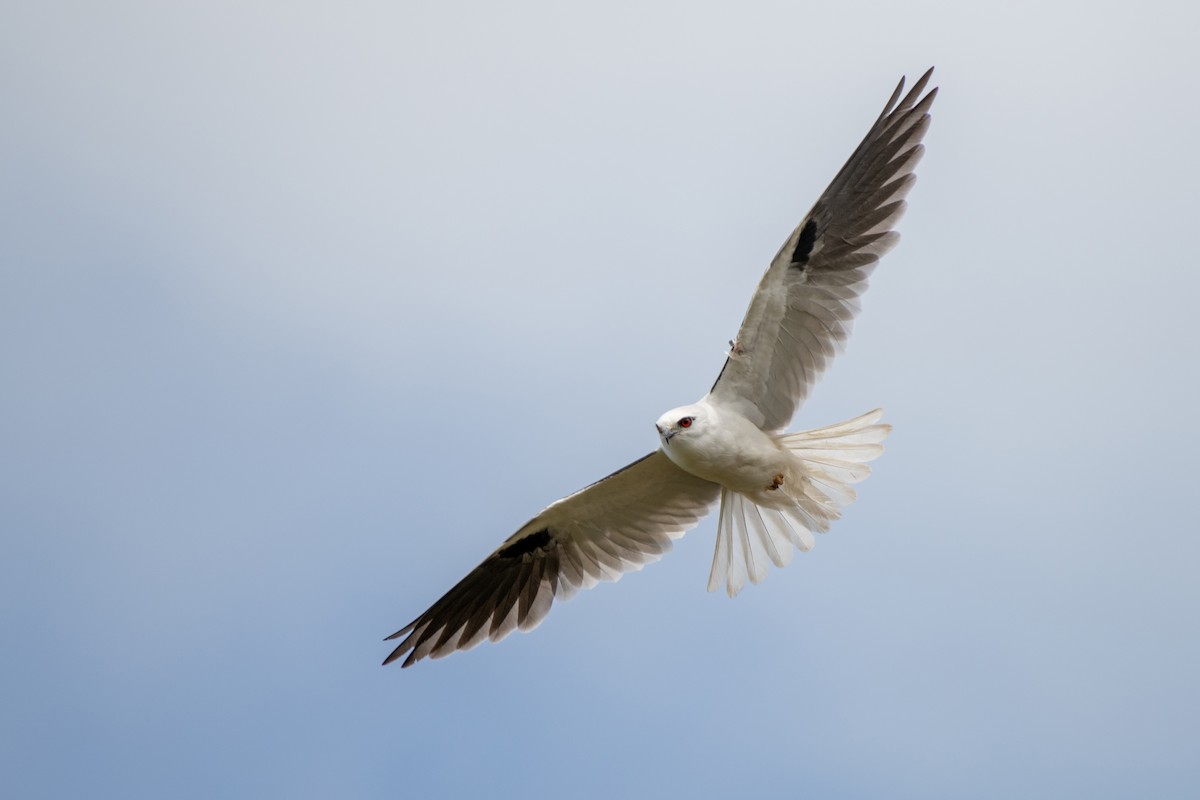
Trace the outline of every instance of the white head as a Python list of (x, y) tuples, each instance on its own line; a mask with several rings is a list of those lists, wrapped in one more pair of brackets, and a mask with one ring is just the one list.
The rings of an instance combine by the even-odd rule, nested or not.
[(697, 405), (690, 405), (673, 409), (665, 413), (658, 419), (656, 426), (663, 448), (667, 448), (674, 437), (681, 435), (689, 435), (702, 428), (705, 423), (706, 414), (704, 409)]

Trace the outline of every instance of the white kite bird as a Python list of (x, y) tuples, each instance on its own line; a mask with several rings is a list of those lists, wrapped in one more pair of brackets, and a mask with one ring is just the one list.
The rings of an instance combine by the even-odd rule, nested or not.
[(901, 100), (903, 78), (869, 132), (773, 260), (759, 284), (725, 364), (710, 392), (696, 403), (666, 412), (656, 423), (662, 447), (609, 476), (550, 505), (522, 527), (424, 613), (388, 639), (406, 636), (383, 663), (405, 657), (404, 668), (427, 656), (436, 658), (539, 625), (555, 600), (655, 561), (720, 500), (717, 542), (707, 589), (725, 584), (730, 596), (766, 577), (768, 559), (781, 568), (791, 560), (793, 545), (804, 552), (856, 496), (850, 485), (865, 478), (891, 427), (879, 423), (879, 410), (839, 424), (797, 433), (781, 433), (846, 338), (875, 263), (899, 241), (893, 228), (904, 212), (937, 89), (922, 95), (932, 72), (931, 68)]

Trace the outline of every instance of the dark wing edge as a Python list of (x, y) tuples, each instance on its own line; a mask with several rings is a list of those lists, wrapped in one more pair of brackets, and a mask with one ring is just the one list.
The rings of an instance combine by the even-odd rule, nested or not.
[(589, 588), (603, 580), (612, 581), (655, 560), (671, 548), (671, 542), (699, 522), (719, 495), (719, 487), (679, 469), (660, 451), (655, 451), (552, 505), (520, 529), (421, 615), (385, 640), (405, 637), (384, 661), (384, 666), (408, 655), (401, 666), (408, 667), (425, 657), (440, 658), (456, 651), (469, 649), (487, 639), (497, 643), (514, 630), (530, 631), (543, 620), (557, 597), (566, 600), (581, 588)]
[[(937, 86), (921, 97), (935, 69), (931, 66), (915, 83), (901, 101), (897, 102), (906, 81), (902, 77), (883, 110), (864, 138), (830, 183), (806, 218), (780, 250), (781, 254), (793, 247), (792, 265), (804, 265), (815, 241), (833, 232), (840, 239), (865, 238), (870, 241), (857, 243), (860, 248), (871, 244), (883, 234), (871, 234), (898, 218), (904, 209), (904, 198), (896, 195), (916, 180), (911, 171), (924, 152), (921, 142), (931, 122), (929, 111), (938, 93)], [(842, 249), (854, 246), (854, 241), (837, 242)], [(807, 253), (802, 245), (809, 238)]]

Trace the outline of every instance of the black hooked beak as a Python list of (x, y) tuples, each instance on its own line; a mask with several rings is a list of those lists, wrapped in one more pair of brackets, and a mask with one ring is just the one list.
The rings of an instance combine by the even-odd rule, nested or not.
[(663, 438), (664, 444), (669, 444), (670, 439), (679, 431), (673, 431), (667, 432), (660, 426), (657, 423), (655, 426), (658, 432)]

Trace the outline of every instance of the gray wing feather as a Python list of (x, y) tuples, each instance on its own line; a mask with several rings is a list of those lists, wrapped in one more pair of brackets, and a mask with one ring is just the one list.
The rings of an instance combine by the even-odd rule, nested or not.
[(655, 451), (609, 476), (547, 507), (506, 541), (424, 613), (387, 639), (405, 637), (383, 663), (387, 664), (405, 656), (404, 668), (425, 657), (439, 658), (472, 647), (486, 639), (497, 642), (516, 629), (528, 631), (540, 624), (556, 598), (566, 599), (580, 588), (588, 588), (603, 580), (615, 581), (625, 572), (639, 569), (669, 550), (673, 541), (699, 522), (718, 497), (720, 487), (677, 468), (661, 451)]
[(893, 229), (906, 208), (904, 198), (915, 182), (914, 170), (924, 151), (922, 140), (930, 125), (929, 110), (937, 93), (936, 87), (922, 97), (933, 69), (928, 70), (898, 103), (905, 81), (901, 81), (871, 129), (802, 222), (787, 239), (760, 282), (726, 362), (709, 395), (713, 401), (734, 407), (767, 431), (783, 430), (835, 355), (844, 347), (859, 307), (859, 299), (878, 260), (898, 242), (900, 236)]

